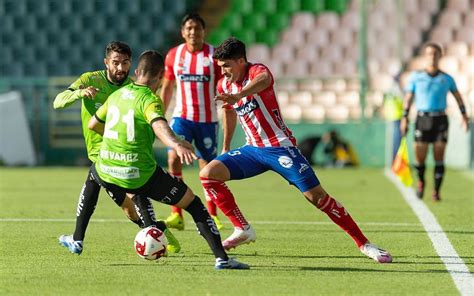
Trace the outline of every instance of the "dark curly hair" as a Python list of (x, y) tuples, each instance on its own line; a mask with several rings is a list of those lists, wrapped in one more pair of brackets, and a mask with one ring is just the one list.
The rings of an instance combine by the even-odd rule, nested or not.
[(224, 60), (228, 59), (235, 60), (240, 58), (244, 58), (246, 62), (247, 61), (245, 44), (239, 40), (234, 37), (230, 37), (221, 43), (214, 51), (213, 58), (219, 60)]

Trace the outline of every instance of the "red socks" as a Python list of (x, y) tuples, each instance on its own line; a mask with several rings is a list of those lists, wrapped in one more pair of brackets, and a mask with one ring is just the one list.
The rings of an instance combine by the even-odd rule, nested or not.
[(363, 234), (362, 232), (355, 222), (343, 206), (337, 201), (328, 195), (326, 197), (320, 200), (317, 206), (320, 210), (324, 212), (328, 215), (330, 219), (346, 232), (346, 233), (350, 235), (355, 242), (359, 248), (365, 244), (368, 240)]
[(235, 202), (235, 198), (224, 182), (212, 179), (200, 178), (203, 187), (206, 193), (212, 200), (220, 209), (230, 220), (234, 226), (239, 228), (244, 229), (248, 222), (243, 216), (240, 210)]
[(217, 216), (217, 208), (215, 203), (211, 200), (207, 200), (207, 207), (208, 211), (211, 216)]

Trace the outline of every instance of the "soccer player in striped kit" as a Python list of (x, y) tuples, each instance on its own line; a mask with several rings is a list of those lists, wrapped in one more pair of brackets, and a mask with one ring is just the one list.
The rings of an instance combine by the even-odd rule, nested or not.
[[(175, 85), (177, 85), (176, 103), (170, 124), (171, 128), (175, 133), (195, 145), (199, 159), (200, 169), (217, 156), (217, 144), (218, 124), (217, 109), (214, 100), (216, 84), (222, 72), (212, 57), (214, 50), (212, 46), (204, 42), (205, 28), (205, 21), (197, 13), (191, 13), (184, 16), (181, 23), (181, 34), (185, 42), (171, 49), (166, 56), (165, 65), (165, 73), (161, 95), (165, 105), (165, 110), (169, 107)], [(168, 152), (168, 166), (170, 174), (182, 180), (182, 165), (175, 151), (171, 149)], [(176, 207), (172, 207), (172, 213), (166, 220), (168, 227), (184, 230), (184, 223), (182, 210)], [(220, 230), (223, 224), (218, 220), (216, 206), (206, 194), (207, 208)]]
[(214, 55), (225, 76), (218, 82), (218, 94), (215, 99), (223, 102), (226, 109), (224, 116), (224, 149), (229, 149), (231, 137), (238, 117), (247, 139), (246, 145), (223, 154), (210, 162), (200, 173), (201, 182), (208, 194), (234, 225), (234, 232), (222, 243), (226, 250), (255, 241), (256, 234), (239, 209), (232, 194), (224, 182), (229, 180), (246, 179), (260, 174), (268, 170), (275, 171), (300, 190), (309, 202), (325, 213), (353, 239), (361, 251), (367, 256), (380, 263), (388, 263), (392, 261), (391, 255), (386, 251), (369, 242), (345, 208), (324, 190), (310, 165), (298, 149), (291, 131), (284, 123), (275, 94), (273, 76), (267, 67), (262, 64), (252, 64), (247, 61), (244, 43), (234, 38), (229, 38), (216, 48)]

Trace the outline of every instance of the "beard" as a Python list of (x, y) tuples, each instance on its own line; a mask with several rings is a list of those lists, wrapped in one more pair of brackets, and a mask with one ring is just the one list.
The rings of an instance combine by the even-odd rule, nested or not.
[(122, 75), (120, 75), (114, 74), (110, 72), (109, 73), (108, 77), (109, 76), (114, 84), (120, 85), (127, 80), (129, 73), (129, 71), (126, 72), (124, 72), (118, 73)]

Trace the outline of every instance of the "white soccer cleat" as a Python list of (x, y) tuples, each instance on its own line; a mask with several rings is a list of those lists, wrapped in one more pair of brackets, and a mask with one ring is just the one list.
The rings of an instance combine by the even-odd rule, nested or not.
[(83, 241), (76, 241), (73, 239), (73, 235), (61, 235), (59, 238), (59, 243), (63, 246), (67, 248), (71, 253), (79, 255), (82, 253), (83, 249)]
[(369, 242), (365, 244), (360, 248), (361, 252), (370, 258), (379, 263), (391, 263), (392, 261), (392, 257), (388, 252)]
[(215, 269), (221, 270), (224, 269), (250, 269), (250, 267), (248, 264), (242, 263), (238, 261), (234, 258), (229, 258), (228, 260), (224, 260), (220, 258), (216, 258)]
[(225, 250), (229, 250), (243, 244), (248, 244), (251, 242), (255, 242), (256, 238), (256, 234), (251, 225), (247, 225), (245, 229), (238, 228), (234, 228), (234, 232), (226, 239), (222, 242), (222, 244)]

